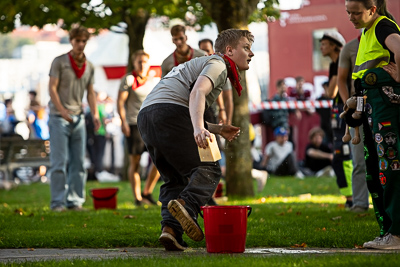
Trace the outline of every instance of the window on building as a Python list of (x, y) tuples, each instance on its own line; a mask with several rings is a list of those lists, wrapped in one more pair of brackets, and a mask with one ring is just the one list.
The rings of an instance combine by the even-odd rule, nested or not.
[(331, 60), (329, 57), (323, 57), (321, 52), (320, 49), (320, 40), (322, 37), (324, 32), (326, 31), (333, 30), (338, 30), (335, 28), (327, 28), (325, 29), (320, 29), (314, 30), (312, 35), (313, 41), (313, 70), (317, 72), (320, 71), (328, 71)]

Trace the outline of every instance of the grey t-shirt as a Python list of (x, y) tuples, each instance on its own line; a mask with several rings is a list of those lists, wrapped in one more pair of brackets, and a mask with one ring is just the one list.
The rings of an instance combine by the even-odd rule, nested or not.
[(129, 93), (128, 97), (125, 103), (126, 115), (126, 120), (129, 125), (137, 125), (137, 116), (139, 112), (141, 106), (143, 102), (146, 97), (156, 85), (160, 80), (160, 78), (155, 76), (150, 73), (145, 83), (142, 85), (134, 89), (132, 87), (133, 84), (137, 82), (135, 77), (131, 73), (127, 73), (121, 80), (119, 91), (128, 91)]
[[(162, 77), (163, 77), (169, 73), (175, 65), (174, 52), (173, 52), (163, 61), (161, 66), (162, 72)], [(201, 50), (193, 49), (193, 54), (192, 59), (194, 58), (201, 57), (207, 55), (205, 51)]]
[[(49, 76), (58, 78), (59, 82), (57, 90), (61, 103), (67, 110), (71, 111), (73, 115), (77, 115), (83, 112), (82, 103), (82, 99), (85, 91), (89, 85), (94, 83), (94, 68), (91, 62), (86, 61), (86, 67), (84, 73), (80, 79), (77, 78), (75, 73), (72, 67), (67, 53), (57, 57), (53, 60), (50, 71)], [(50, 114), (60, 114), (54, 105), (51, 100), (49, 102)]]
[(141, 109), (148, 106), (159, 103), (170, 103), (179, 105), (189, 107), (189, 102), (190, 92), (194, 85), (198, 77), (202, 75), (208, 77), (211, 81), (213, 85), (213, 89), (206, 97), (206, 107), (209, 107), (216, 99), (221, 92), (224, 85), (227, 79), (227, 69), (224, 61), (220, 56), (214, 55), (196, 58), (175, 67), (165, 76), (149, 94), (143, 103)]
[(267, 169), (272, 171), (276, 171), (276, 170), (287, 156), (293, 152), (293, 145), (292, 143), (288, 141), (281, 145), (277, 142), (275, 141), (271, 141), (265, 148), (265, 155), (268, 155), (269, 159), (267, 165)]
[(348, 79), (348, 86), (350, 85), (351, 87), (350, 96), (355, 94), (355, 90), (353, 81), (351, 79), (351, 75), (353, 71), (355, 64), (357, 54), (359, 45), (359, 41), (357, 38), (348, 42), (343, 48), (340, 53), (338, 66), (341, 68), (349, 69), (349, 73), (350, 77)]

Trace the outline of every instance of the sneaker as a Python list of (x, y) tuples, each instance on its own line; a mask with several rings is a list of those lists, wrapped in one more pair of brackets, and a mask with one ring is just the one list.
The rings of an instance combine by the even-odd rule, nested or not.
[(353, 205), (353, 201), (347, 200), (346, 200), (345, 204), (345, 208), (347, 208), (351, 209)]
[(259, 170), (255, 169), (252, 169), (251, 172), (253, 178), (256, 179), (257, 183), (257, 188), (258, 192), (262, 192), (266, 184), (268, 176), (268, 172), (266, 171)]
[(376, 243), (381, 241), (383, 237), (384, 236), (378, 236), (380, 237), (376, 237), (374, 240), (370, 241), (364, 243), (363, 246), (365, 248), (374, 248), (371, 246), (376, 245)]
[(302, 180), (304, 180), (305, 177), (303, 173), (299, 170), (299, 172), (298, 170), (295, 174), (295, 178)]
[(51, 210), (55, 212), (62, 212), (66, 210), (65, 207), (61, 206), (58, 206), (51, 209)]
[(187, 210), (184, 208), (185, 202), (181, 199), (177, 199), (179, 200), (171, 200), (168, 204), (168, 209), (174, 218), (178, 220), (178, 221), (181, 225), (184, 231), (188, 236), (190, 238), (195, 241), (199, 241), (203, 240), (204, 236), (202, 229), (200, 228), (195, 219), (191, 217)]
[(135, 205), (138, 206), (138, 207), (143, 205), (144, 204), (143, 201), (141, 201), (137, 199), (135, 199)]
[(96, 172), (95, 175), (98, 181), (101, 182), (118, 182), (120, 181), (119, 176), (113, 174), (106, 171), (101, 171), (103, 172)]
[(88, 211), (88, 209), (84, 208), (81, 206), (75, 206), (71, 207), (68, 207), (68, 210), (75, 211)]
[(174, 231), (171, 227), (167, 226), (163, 226), (162, 233), (159, 238), (159, 242), (165, 247), (165, 250), (170, 251), (182, 251), (186, 250), (188, 246), (184, 240), (181, 237), (179, 242)]
[(146, 200), (150, 203), (149, 204), (153, 205), (157, 205), (157, 202), (153, 199), (151, 194), (145, 194), (147, 195), (142, 194), (142, 200)]
[(364, 243), (363, 246), (364, 248), (379, 249), (400, 249), (400, 237), (389, 233), (388, 233), (382, 237), (378, 237), (371, 241)]
[(353, 205), (350, 209), (351, 212), (357, 213), (361, 213), (366, 212), (368, 211), (368, 207), (365, 207)]
[(326, 166), (326, 167), (317, 172), (316, 173), (315, 175), (317, 178), (322, 177), (332, 177), (334, 176), (334, 172), (332, 166)]

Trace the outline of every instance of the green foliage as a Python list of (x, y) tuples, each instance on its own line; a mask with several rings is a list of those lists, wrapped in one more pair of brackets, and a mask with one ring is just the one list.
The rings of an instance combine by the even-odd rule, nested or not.
[(24, 45), (33, 43), (33, 41), (27, 38), (13, 38), (9, 35), (7, 34), (0, 34), (0, 58), (11, 58), (13, 57), (13, 53), (15, 49)]
[[(185, 21), (190, 25), (211, 23), (210, 19), (205, 17), (202, 6), (196, 2), (177, 0), (137, 0), (133, 1), (123, 0), (109, 0), (99, 1), (95, 5), (91, 1), (49, 0), (23, 0), (19, 1), (7, 0), (0, 1), (0, 28), (1, 32), (9, 32), (13, 30), (17, 19), (21, 24), (42, 27), (46, 24), (51, 23), (58, 24), (64, 28), (68, 29), (71, 25), (78, 23), (97, 30), (107, 28), (120, 22), (130, 23), (131, 18), (138, 17), (148, 18), (152, 16), (166, 16), (172, 18), (179, 18), (183, 19), (190, 18)], [(187, 16), (188, 12), (192, 16)]]

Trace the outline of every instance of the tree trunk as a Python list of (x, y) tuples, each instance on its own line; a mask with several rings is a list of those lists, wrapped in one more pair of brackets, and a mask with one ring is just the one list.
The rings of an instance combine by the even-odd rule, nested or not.
[(234, 111), (232, 124), (241, 128), (239, 138), (228, 144), (225, 150), (226, 160), (226, 192), (228, 196), (254, 196), (253, 183), (251, 172), (252, 166), (252, 159), (250, 151), (249, 125), (250, 121), (249, 117), (248, 100), (248, 93), (245, 76), (245, 70), (240, 73), (242, 78), (241, 82), (243, 89), (240, 98), (234, 88), (233, 89)]
[[(251, 147), (249, 136), (249, 128), (250, 118), (248, 106), (248, 94), (245, 75), (245, 71), (240, 72), (241, 78), (241, 84), (243, 88), (240, 98), (236, 92), (233, 92), (234, 107), (233, 120), (232, 124), (241, 128), (240, 138), (228, 144), (225, 150), (226, 156), (226, 192), (228, 196), (237, 196), (241, 197), (250, 196), (254, 196), (253, 182), (251, 173), (252, 165), (252, 159), (250, 151)], [(244, 29), (248, 29), (248, 20), (250, 16), (256, 8), (258, 0), (226, 0), (216, 1), (200, 0), (201, 3), (217, 25), (219, 32), (231, 28)]]
[[(134, 52), (138, 50), (143, 49), (143, 42), (146, 26), (148, 21), (150, 17), (148, 13), (142, 10), (142, 11), (139, 10), (135, 15), (125, 16), (125, 21), (127, 24), (127, 33), (129, 40), (129, 53), (127, 61), (127, 72), (133, 71), (133, 63), (131, 59)], [(130, 164), (128, 151), (126, 147), (126, 142), (124, 142), (124, 164), (121, 171), (122, 180), (129, 180), (129, 164)]]
[(125, 21), (127, 24), (127, 32), (129, 40), (129, 52), (128, 59), (127, 63), (128, 63), (127, 71), (133, 71), (133, 66), (131, 58), (132, 55), (135, 51), (143, 49), (143, 41), (147, 23), (150, 17), (147, 11), (140, 9), (136, 14), (127, 16), (125, 17)]

